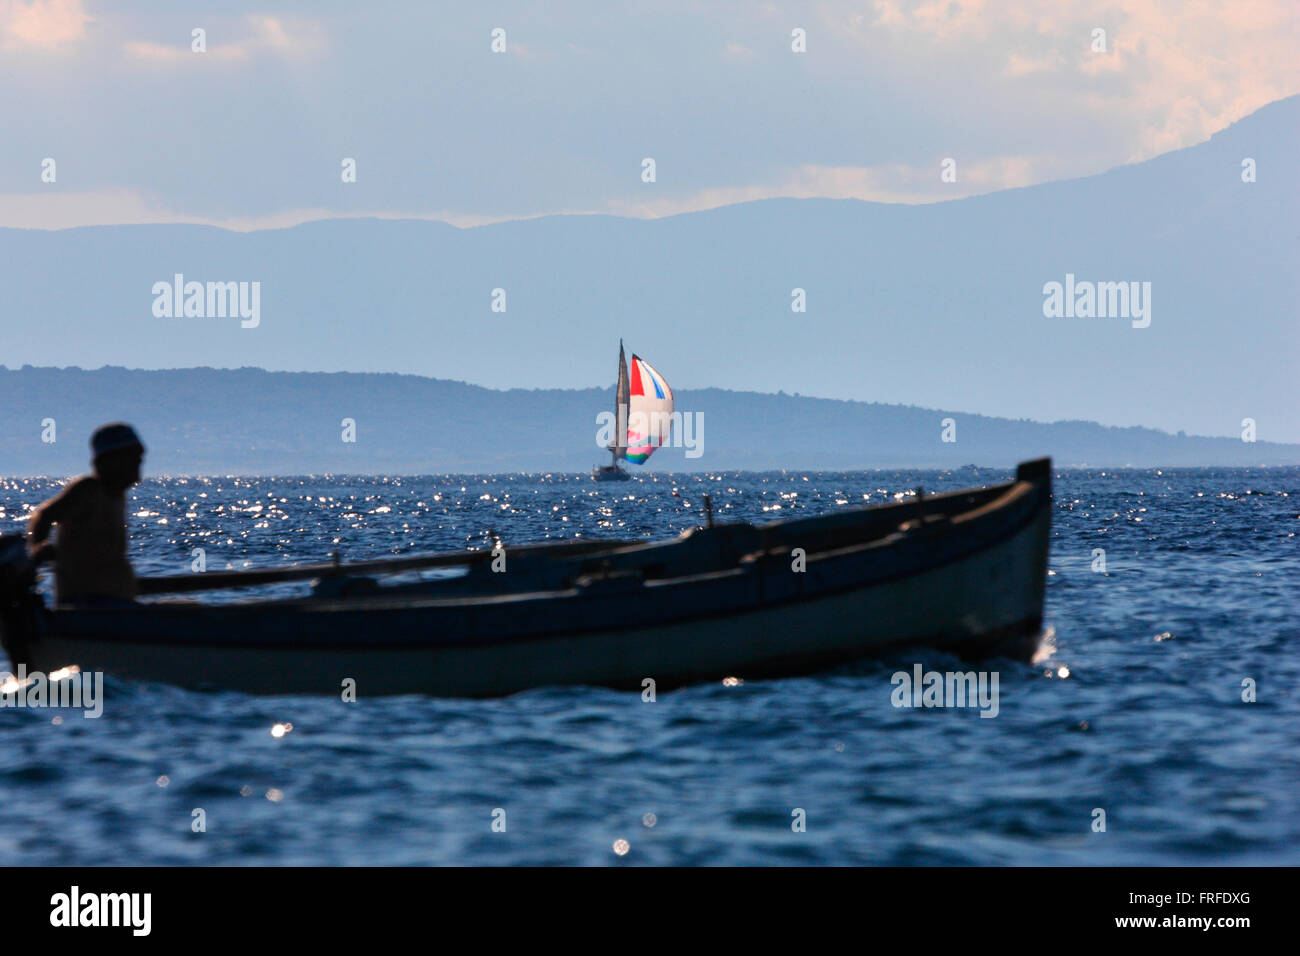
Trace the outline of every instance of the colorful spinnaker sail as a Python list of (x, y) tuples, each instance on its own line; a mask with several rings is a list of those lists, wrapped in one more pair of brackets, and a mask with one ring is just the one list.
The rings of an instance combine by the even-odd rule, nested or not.
[(627, 417), (626, 447), (623, 457), (637, 464), (643, 464), (657, 448), (667, 443), (671, 434), (672, 415), (674, 408), (672, 391), (662, 376), (650, 364), (633, 354), (630, 368), (630, 387)]

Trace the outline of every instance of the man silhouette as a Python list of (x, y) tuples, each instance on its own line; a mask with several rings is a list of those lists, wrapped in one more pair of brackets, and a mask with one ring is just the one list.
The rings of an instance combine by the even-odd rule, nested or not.
[[(126, 555), (126, 489), (138, 482), (145, 449), (134, 429), (121, 422), (104, 425), (95, 431), (91, 439), (93, 472), (69, 482), (59, 494), (37, 507), (27, 525), (33, 561), (55, 560), (55, 594), (57, 603), (108, 606), (135, 601), (136, 587), (135, 576)], [(58, 524), (57, 540), (53, 546), (46, 540), (53, 524)]]

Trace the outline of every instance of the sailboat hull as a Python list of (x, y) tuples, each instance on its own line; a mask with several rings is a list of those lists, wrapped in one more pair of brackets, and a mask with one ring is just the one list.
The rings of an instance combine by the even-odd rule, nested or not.
[[(888, 533), (846, 545), (827, 536), (799, 561), (777, 526), (769, 526), (780, 543), (683, 576), (649, 565), (580, 576), (561, 589), (444, 598), (421, 596), (264, 602), (217, 605), (163, 603), (111, 609), (45, 611), (42, 631), (26, 643), (27, 667), (48, 672), (69, 664), (132, 679), (269, 694), (338, 693), (352, 679), (358, 694), (421, 694), (462, 697), (500, 696), (535, 687), (570, 684), (659, 689), (729, 677), (749, 678), (801, 674), (899, 647), (938, 648), (972, 656), (994, 653), (1028, 654), (1041, 633), (1050, 525), (1050, 472), (1045, 461), (1022, 466), (1018, 480), (982, 497), (967, 511), (916, 516)], [(851, 529), (854, 515), (835, 517)]]

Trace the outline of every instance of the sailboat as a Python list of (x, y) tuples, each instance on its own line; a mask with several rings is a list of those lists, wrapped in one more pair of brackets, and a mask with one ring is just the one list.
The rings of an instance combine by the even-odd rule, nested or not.
[(648, 363), (634, 353), (630, 367), (626, 360), (623, 343), (620, 339), (618, 383), (616, 389), (614, 443), (608, 446), (612, 459), (610, 464), (593, 468), (592, 477), (595, 481), (627, 481), (631, 476), (618, 464), (621, 459), (640, 465), (644, 464), (653, 452), (668, 441), (671, 430), (671, 418), (674, 408), (672, 391), (663, 376)]

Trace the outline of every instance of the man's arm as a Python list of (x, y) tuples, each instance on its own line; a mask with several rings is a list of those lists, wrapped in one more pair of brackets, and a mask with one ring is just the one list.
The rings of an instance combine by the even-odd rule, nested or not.
[(40, 547), (48, 537), (52, 525), (67, 518), (78, 510), (83, 504), (90, 485), (95, 479), (90, 476), (84, 476), (67, 484), (58, 494), (35, 509), (29, 520), (27, 530), (29, 541), (29, 547), (35, 556), (39, 551), (48, 553), (49, 549)]

